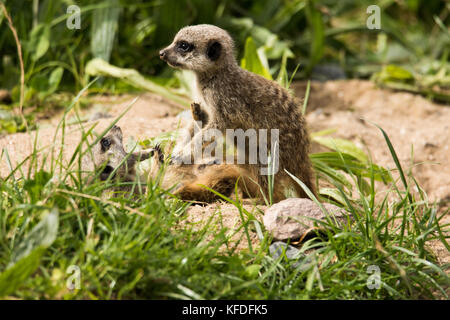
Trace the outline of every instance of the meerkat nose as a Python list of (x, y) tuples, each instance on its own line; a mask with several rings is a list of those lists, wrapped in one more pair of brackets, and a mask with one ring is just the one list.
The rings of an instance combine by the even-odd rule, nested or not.
[(165, 50), (161, 50), (159, 53), (160, 58), (163, 59), (164, 58), (166, 54)]

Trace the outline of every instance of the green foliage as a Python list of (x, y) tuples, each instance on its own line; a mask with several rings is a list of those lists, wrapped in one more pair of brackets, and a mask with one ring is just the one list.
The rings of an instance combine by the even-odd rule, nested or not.
[(108, 0), (101, 2), (105, 6), (97, 9), (93, 13), (91, 31), (91, 40), (90, 49), (93, 57), (102, 59), (106, 61), (109, 61), (112, 50), (115, 37), (118, 27), (120, 9), (118, 0)]
[[(444, 2), (419, 0), (413, 3), (386, 1), (379, 4), (382, 10), (380, 30), (369, 30), (366, 26), (367, 15), (366, 8), (374, 3), (368, 0), (356, 2), (332, 2), (325, 0), (290, 0), (232, 1), (218, 2), (198, 0), (192, 1), (149, 1), (135, 0), (129, 1), (107, 0), (94, 4), (86, 0), (76, 2), (81, 10), (81, 29), (69, 30), (66, 25), (67, 15), (67, 3), (61, 0), (38, 2), (38, 12), (33, 12), (27, 0), (18, 0), (6, 2), (21, 41), (24, 57), (26, 87), (41, 82), (43, 73), (48, 75), (55, 68), (64, 68), (64, 75), (55, 91), (68, 91), (74, 93), (88, 84), (84, 69), (86, 61), (99, 57), (115, 66), (134, 69), (147, 76), (169, 76), (174, 72), (158, 59), (158, 51), (170, 42), (179, 28), (189, 24), (210, 23), (226, 28), (236, 40), (238, 51), (251, 44), (246, 42), (248, 37), (252, 38), (262, 64), (269, 73), (264, 71), (265, 76), (288, 78), (287, 73), (292, 73), (300, 63), (300, 71), (295, 77), (318, 77), (313, 67), (327, 63), (335, 63), (349, 76), (370, 76), (389, 64), (406, 69), (417, 66), (421, 67), (431, 66), (424, 70), (417, 70), (415, 91), (447, 102), (448, 72), (443, 74), (442, 68), (448, 71), (448, 56), (450, 41), (448, 27), (450, 17), (448, 7)], [(14, 91), (19, 79), (17, 53), (13, 35), (6, 29), (0, 36), (0, 51), (3, 57), (0, 70), (0, 82), (4, 88)], [(24, 106), (44, 105), (48, 95), (30, 90)], [(112, 81), (93, 86), (93, 90), (113, 91), (117, 86)], [(438, 95), (430, 93), (432, 86), (441, 88)], [(266, 59), (271, 61), (272, 69), (267, 68)], [(426, 77), (423, 82), (417, 75)], [(436, 63), (441, 63), (441, 68), (436, 68)], [(18, 101), (15, 94), (14, 103)]]
[(45, 72), (42, 73), (36, 76), (30, 81), (28, 90), (27, 95), (37, 95), (37, 98), (41, 101), (45, 101), (46, 98), (55, 92), (58, 88), (62, 78), (64, 71), (63, 67), (58, 67), (54, 69), (49, 75)]
[(357, 159), (363, 163), (367, 163), (368, 161), (366, 154), (353, 143), (351, 141), (337, 138), (319, 137), (315, 136), (317, 137), (313, 137), (313, 141), (314, 141), (331, 149), (341, 152), (345, 153)]
[[(9, 106), (4, 106), (0, 105), (0, 133), (10, 133), (22, 132), (26, 130), (26, 127), (22, 117), (13, 112)], [(31, 122), (33, 119), (33, 115), (31, 114), (25, 117), (28, 122)]]
[(308, 0), (306, 8), (306, 17), (309, 25), (309, 29), (312, 34), (312, 38), (310, 52), (310, 62), (308, 65), (307, 70), (308, 74), (312, 69), (321, 59), (324, 53), (325, 35), (324, 31), (325, 27), (323, 21), (322, 15), (318, 10), (316, 6), (316, 2), (313, 0)]
[(266, 78), (272, 80), (272, 76), (268, 70), (263, 64), (259, 56), (258, 57), (258, 52), (252, 38), (248, 37), (245, 44), (244, 56), (241, 61), (241, 67), (245, 69), (255, 73), (261, 75)]
[(188, 106), (189, 104), (187, 100), (173, 93), (165, 87), (160, 85), (149, 79), (144, 78), (140, 73), (135, 70), (131, 69), (125, 69), (116, 67), (109, 64), (105, 61), (99, 58), (88, 61), (86, 68), (86, 74), (90, 76), (110, 76), (116, 78), (121, 79), (138, 88), (147, 90), (161, 95), (182, 105)]
[(31, 30), (29, 43), (27, 45), (27, 50), (31, 56), (32, 60), (35, 61), (39, 60), (48, 50), (50, 46), (50, 26), (47, 24), (39, 24)]
[[(427, 249), (430, 241), (438, 241), (448, 248), (448, 226), (441, 222), (446, 213), (438, 215), (435, 206), (428, 204), (425, 193), (414, 195), (408, 187), (414, 178), (399, 167), (405, 189), (398, 188), (390, 172), (378, 171), (376, 166), (362, 162), (360, 151), (337, 140), (332, 145), (337, 152), (311, 155), (314, 162), (330, 172), (320, 172), (335, 188), (321, 191), (322, 196), (328, 196), (352, 215), (346, 224), (337, 223), (331, 216), (320, 223), (327, 230), (302, 244), (299, 259), (288, 260), (284, 255), (274, 260), (269, 253), (270, 235), (264, 230), (258, 210), (247, 210), (240, 199), (221, 198), (237, 207), (242, 224), (234, 230), (223, 229), (211, 219), (202, 226), (185, 221), (186, 204), (173, 198), (169, 190), (161, 189), (157, 181), (148, 181), (146, 194), (139, 191), (139, 180), (132, 182), (137, 194), (117, 193), (107, 200), (101, 195), (111, 187), (125, 185), (116, 181), (97, 182), (92, 176), (81, 176), (79, 165), (84, 155), (120, 117), (88, 144), (87, 138), (93, 129), (81, 131), (82, 139), (68, 163), (61, 161), (64, 150), (42, 150), (50, 168), (39, 163), (36, 149), (29, 158), (37, 174), (24, 173), (23, 163), (12, 169), (11, 175), (0, 181), (0, 247), (7, 249), (0, 251), (0, 295), (15, 298), (114, 299), (153, 298), (198, 299), (407, 299), (447, 297), (448, 277), (438, 264), (435, 256)], [(381, 287), (376, 290), (367, 289), (367, 268), (372, 265), (380, 267)], [(375, 201), (377, 191), (373, 182), (386, 173), (392, 183), (391, 190), (383, 193), (383, 201)], [(78, 266), (81, 273), (81, 288), (71, 290), (66, 287), (69, 266)], [(89, 88), (84, 88), (64, 113), (71, 111), (79, 98)], [(262, 242), (255, 246), (250, 235), (253, 230)], [(249, 250), (237, 251), (236, 247), (242, 240)], [(365, 185), (357, 182), (366, 174), (371, 182)], [(65, 122), (63, 117), (57, 131), (65, 132)], [(385, 135), (389, 148), (396, 162), (395, 152)], [(237, 242), (231, 238), (239, 231), (242, 235)], [(356, 188), (356, 195), (351, 195), (350, 188)], [(43, 217), (52, 208), (56, 209)]]
[(23, 258), (0, 274), (0, 297), (3, 297), (9, 294), (13, 294), (17, 290), (21, 284), (27, 280), (35, 270), (39, 267), (41, 258), (44, 253), (45, 249), (38, 247), (30, 253), (30, 254)]
[[(382, 68), (380, 72), (376, 73), (372, 76), (372, 80), (381, 86), (398, 90), (404, 90), (425, 95), (433, 99), (450, 104), (450, 94), (447, 87), (450, 85), (450, 64), (445, 59), (438, 63), (434, 63), (427, 71), (417, 72), (407, 70), (399, 66), (393, 65), (388, 65)], [(426, 70), (426, 65), (421, 65), (422, 69)]]
[(27, 280), (35, 270), (39, 267), (41, 258), (45, 252), (45, 249), (49, 247), (54, 241), (56, 239), (58, 228), (58, 211), (54, 209), (49, 213), (30, 231), (13, 252), (11, 256), (11, 262), (4, 272), (0, 273), (0, 298), (13, 293), (18, 289), (21, 284)]

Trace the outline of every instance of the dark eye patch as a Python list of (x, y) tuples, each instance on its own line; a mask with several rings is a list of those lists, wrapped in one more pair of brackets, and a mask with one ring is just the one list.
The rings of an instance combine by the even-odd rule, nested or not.
[(192, 51), (194, 49), (194, 45), (188, 42), (184, 41), (179, 41), (178, 43), (177, 41), (176, 47), (177, 51), (181, 52), (182, 53), (186, 53)]
[(108, 138), (102, 138), (100, 142), (101, 144), (102, 151), (106, 151), (111, 145), (111, 140)]

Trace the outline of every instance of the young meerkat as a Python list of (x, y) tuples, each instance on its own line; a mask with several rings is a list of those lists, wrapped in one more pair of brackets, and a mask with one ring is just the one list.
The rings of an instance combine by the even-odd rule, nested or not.
[[(196, 77), (197, 95), (194, 101), (207, 116), (207, 123), (202, 126), (201, 131), (192, 138), (184, 137), (174, 148), (174, 157), (183, 157), (198, 141), (204, 146), (202, 138), (208, 129), (218, 129), (225, 135), (227, 129), (254, 129), (259, 134), (259, 129), (267, 129), (268, 133), (273, 129), (279, 129), (278, 148), (278, 160), (279, 168), (275, 175), (273, 201), (277, 202), (285, 198), (285, 188), (293, 188), (299, 197), (308, 197), (303, 190), (285, 171), (286, 170), (301, 180), (310, 190), (315, 191), (309, 153), (310, 143), (305, 120), (301, 112), (301, 104), (285, 89), (275, 82), (240, 68), (234, 56), (234, 42), (226, 31), (216, 26), (203, 24), (185, 27), (178, 32), (173, 41), (168, 47), (160, 51), (160, 57), (172, 67), (194, 71)], [(260, 197), (260, 189), (268, 196), (268, 176), (261, 174), (262, 164), (237, 164), (249, 194)], [(244, 152), (248, 155), (248, 147)], [(265, 149), (270, 151), (270, 145)], [(270, 137), (266, 141), (272, 141)]]
[[(83, 159), (84, 167), (88, 169), (86, 173), (98, 172), (100, 169), (99, 176), (100, 181), (106, 181), (108, 178), (114, 181), (127, 182), (133, 182), (137, 177), (136, 165), (140, 161), (146, 160), (152, 157), (152, 165), (150, 169), (150, 173), (151, 177), (156, 178), (160, 169), (164, 163), (164, 155), (159, 145), (149, 149), (132, 153), (125, 152), (123, 141), (123, 137), (121, 128), (117, 126), (113, 126), (107, 134), (96, 143)], [(181, 166), (175, 166), (169, 165), (166, 169), (161, 183), (163, 188), (169, 188), (175, 186), (173, 193), (183, 200), (202, 202), (209, 203), (221, 198), (200, 185), (204, 185), (226, 196), (230, 196), (234, 190), (236, 182), (239, 176), (236, 170), (229, 166), (226, 167), (212, 163), (208, 164)], [(131, 185), (112, 188), (116, 191), (127, 192), (131, 190)]]
[[(117, 180), (123, 182), (131, 182), (135, 180), (136, 176), (136, 164), (139, 162), (147, 159), (154, 155), (155, 151), (160, 152), (158, 147), (149, 150), (130, 153), (126, 152), (123, 145), (123, 136), (121, 128), (115, 125), (109, 130), (107, 134), (91, 147), (91, 150), (87, 152), (83, 159), (83, 166), (86, 172), (97, 172), (101, 170), (98, 176), (101, 181), (105, 181), (109, 178), (113, 180)], [(128, 188), (124, 187), (120, 190), (125, 190)]]

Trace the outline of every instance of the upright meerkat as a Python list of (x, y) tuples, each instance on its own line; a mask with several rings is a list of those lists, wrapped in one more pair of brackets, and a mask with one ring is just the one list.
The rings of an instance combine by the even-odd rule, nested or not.
[[(308, 197), (302, 188), (286, 173), (285, 169), (305, 183), (308, 188), (315, 192), (311, 163), (308, 155), (310, 143), (305, 120), (301, 112), (300, 104), (283, 88), (275, 82), (240, 68), (234, 56), (234, 42), (226, 31), (216, 26), (203, 24), (185, 27), (178, 32), (171, 45), (160, 51), (160, 57), (172, 67), (194, 71), (196, 78), (197, 93), (194, 106), (199, 107), (207, 114), (207, 123), (203, 125), (201, 131), (190, 140), (189, 137), (182, 139), (174, 149), (175, 156), (183, 155), (183, 151), (197, 143), (209, 129), (218, 129), (225, 135), (227, 129), (257, 130), (264, 129), (279, 129), (278, 146), (279, 150), (278, 159), (279, 169), (275, 175), (273, 200), (277, 202), (285, 198), (285, 188), (289, 187), (294, 189), (299, 197)], [(262, 163), (256, 164), (237, 164), (242, 173), (248, 192), (254, 196), (260, 196), (260, 189), (267, 195), (268, 191), (268, 176), (261, 174)], [(268, 145), (266, 150), (271, 150)], [(271, 141), (270, 137), (266, 140)]]

